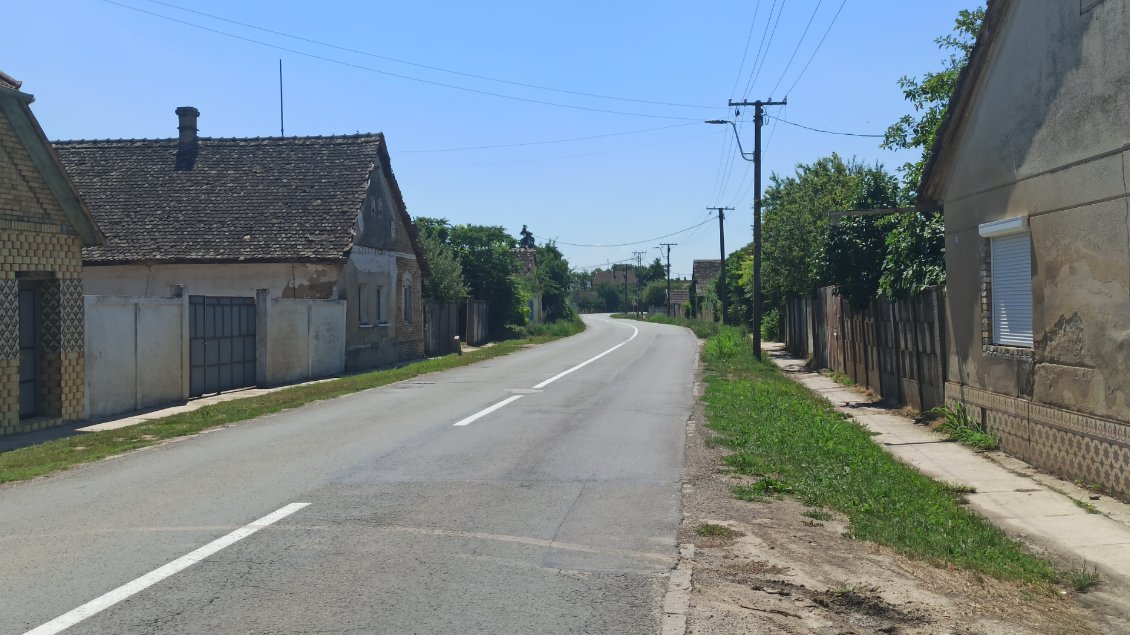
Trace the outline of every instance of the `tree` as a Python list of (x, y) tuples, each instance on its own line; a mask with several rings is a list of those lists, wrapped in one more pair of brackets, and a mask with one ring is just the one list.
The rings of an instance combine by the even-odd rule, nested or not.
[[(891, 224), (886, 217), (875, 216), (844, 217), (830, 229), (827, 250), (828, 276), (830, 282), (836, 286), (836, 293), (846, 299), (853, 308), (862, 309), (877, 297), (880, 287), (880, 279), (887, 254), (886, 238)], [(859, 182), (858, 191), (851, 208), (855, 210), (871, 210), (897, 207), (899, 200), (898, 178), (886, 172), (879, 166), (864, 168)]]
[(645, 305), (649, 308), (661, 306), (665, 307), (667, 302), (667, 294), (666, 279), (661, 280), (655, 280), (647, 284), (643, 292)]
[(921, 79), (904, 76), (897, 81), (906, 99), (913, 105), (916, 115), (904, 115), (886, 131), (882, 147), (889, 149), (918, 149), (922, 152), (917, 162), (904, 164), (902, 169), (905, 186), (908, 192), (914, 192), (920, 182), (924, 167), (930, 156), (938, 130), (948, 112), (948, 104), (960, 74), (966, 65), (985, 16), (985, 9), (981, 7), (973, 10), (961, 10), (956, 18), (953, 32), (934, 40), (941, 50), (950, 52), (942, 71), (926, 73)]
[(466, 300), (468, 289), (463, 279), (462, 266), (454, 249), (449, 245), (442, 242), (433, 233), (421, 232), (421, 240), (432, 273), (423, 279), (423, 296), (442, 303), (457, 303)]
[(529, 231), (527, 225), (524, 224), (520, 232), (521, 239), (518, 242), (518, 247), (530, 249), (536, 247), (536, 245), (533, 233)]
[(651, 282), (657, 280), (666, 280), (666, 268), (663, 264), (660, 258), (656, 257), (653, 262), (638, 271), (637, 276), (641, 284), (646, 285)]
[(466, 284), (471, 295), (475, 298), (489, 302), (489, 326), (492, 337), (502, 337), (510, 325), (519, 326), (525, 324), (527, 310), (517, 276), (517, 262), (512, 250), (517, 242), (500, 226), (465, 225), (451, 226), (448, 231), (449, 242), (459, 256)]
[(535, 273), (537, 280), (537, 287), (542, 295), (542, 305), (546, 321), (575, 319), (577, 313), (568, 301), (572, 278), (568, 263), (554, 242), (550, 241), (538, 249)]
[(622, 286), (605, 282), (597, 285), (596, 292), (602, 302), (603, 310), (609, 312), (615, 312), (620, 310), (624, 303)]
[(879, 283), (879, 294), (889, 299), (905, 299), (918, 294), (928, 287), (945, 283), (946, 277), (944, 246), (944, 225), (942, 215), (936, 212), (901, 214), (889, 220), (889, 230), (885, 238), (886, 254)]

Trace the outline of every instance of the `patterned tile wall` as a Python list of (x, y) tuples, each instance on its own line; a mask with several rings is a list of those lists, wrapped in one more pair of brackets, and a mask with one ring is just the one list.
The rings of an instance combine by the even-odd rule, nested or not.
[(1000, 437), (1002, 450), (1020, 457), (1037, 467), (1070, 479), (1099, 484), (1123, 495), (1130, 496), (1130, 425), (1063, 410), (954, 383), (947, 383), (946, 390), (947, 403), (963, 403), (977, 413), (982, 413), (991, 431)]

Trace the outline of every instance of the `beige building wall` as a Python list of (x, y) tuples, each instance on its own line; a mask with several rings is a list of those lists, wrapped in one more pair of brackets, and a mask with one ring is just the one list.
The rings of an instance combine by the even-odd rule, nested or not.
[[(5, 115), (0, 115), (0, 435), (38, 430), (83, 417), (83, 309), (81, 271), (81, 240)], [(37, 288), (39, 293), (39, 345), (42, 381), (39, 398), (39, 416), (21, 420), (19, 413), (19, 292), (20, 288)]]
[[(1130, 36), (1130, 4), (1104, 1), (1083, 12), (1078, 2), (1013, 2), (992, 42), (986, 72), (980, 78), (956, 148), (944, 195), (950, 324), (947, 399), (966, 403), (1001, 436), (1004, 449), (1053, 471), (1130, 494), (1130, 197)], [(1032, 348), (993, 346), (987, 310), (992, 291), (988, 276), (988, 241), (978, 234), (979, 225), (1011, 217), (1025, 217), (1031, 237), (1033, 323)]]
[(216, 264), (94, 265), (83, 268), (84, 287), (86, 295), (165, 297), (175, 295), (177, 285), (183, 285), (191, 295), (255, 297), (257, 289), (270, 289), (272, 297), (292, 299), (337, 299), (340, 290), (338, 284), (340, 265), (307, 263), (226, 263)]

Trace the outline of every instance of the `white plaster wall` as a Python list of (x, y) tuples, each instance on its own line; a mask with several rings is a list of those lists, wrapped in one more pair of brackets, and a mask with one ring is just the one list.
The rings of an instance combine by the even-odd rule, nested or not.
[(87, 295), (84, 299), (85, 311), (85, 396), (87, 417), (104, 417), (180, 401), (185, 398), (187, 362), (184, 351), (188, 336), (187, 310), (182, 298), (148, 298)]
[(337, 284), (340, 265), (301, 263), (230, 263), (226, 264), (172, 264), (83, 266), (84, 292), (90, 295), (150, 296), (164, 297), (172, 295), (177, 285), (184, 285), (191, 295), (254, 297), (257, 289), (269, 289), (273, 297), (288, 297), (330, 299), (339, 297)]
[(272, 385), (291, 383), (304, 380), (341, 374), (345, 368), (345, 301), (272, 299), (269, 304), (267, 356), (267, 382)]

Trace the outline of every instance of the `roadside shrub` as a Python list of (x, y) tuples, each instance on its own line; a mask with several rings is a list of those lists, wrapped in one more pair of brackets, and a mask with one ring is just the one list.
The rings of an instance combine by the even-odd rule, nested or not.
[(762, 316), (761, 329), (762, 340), (775, 342), (780, 341), (781, 331), (780, 327), (781, 321), (780, 312), (778, 308), (772, 308), (765, 311)]
[(950, 439), (979, 450), (993, 450), (999, 447), (999, 439), (988, 431), (983, 423), (975, 421), (963, 404), (959, 402), (952, 407), (946, 406), (935, 408), (932, 412), (942, 417), (944, 421), (936, 428)]
[(744, 331), (733, 326), (720, 326), (716, 335), (707, 339), (703, 351), (704, 358), (709, 361), (720, 361), (732, 359), (749, 351), (746, 340)]

